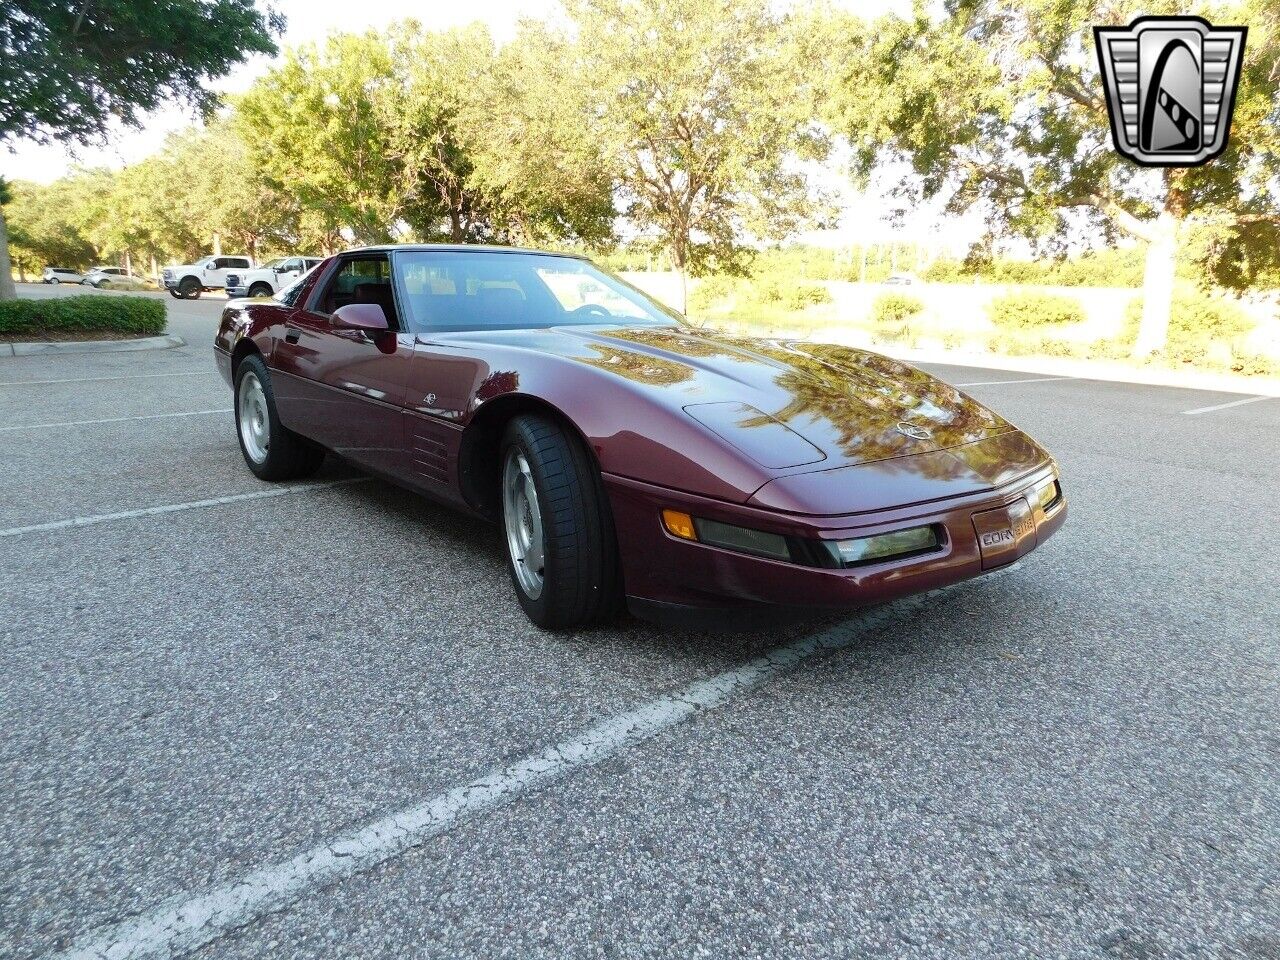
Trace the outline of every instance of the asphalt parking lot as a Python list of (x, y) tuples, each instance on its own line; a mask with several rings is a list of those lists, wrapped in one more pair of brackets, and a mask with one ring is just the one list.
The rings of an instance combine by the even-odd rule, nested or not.
[(282, 493), (248, 473), (234, 440), (230, 393), (213, 368), (210, 346), (220, 302), (170, 302), (171, 327), (189, 346), (145, 353), (0, 358), (0, 957), (38, 957), (75, 947), (114, 956), (192, 952), (197, 957), (1280, 957), (1280, 400), (956, 367), (933, 367), (1026, 429), (1058, 455), (1073, 514), (1055, 539), (1008, 573), (852, 617), (748, 634), (680, 633), (633, 621), (578, 634), (544, 634), (526, 622), (509, 590), (497, 531), (331, 463), (309, 484)]

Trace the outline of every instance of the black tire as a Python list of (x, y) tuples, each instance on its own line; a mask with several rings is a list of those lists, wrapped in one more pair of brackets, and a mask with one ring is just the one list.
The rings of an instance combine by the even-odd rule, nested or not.
[(198, 300), (202, 291), (202, 287), (199, 281), (193, 277), (184, 277), (177, 286), (180, 294), (183, 299), (187, 299)]
[(544, 629), (564, 629), (613, 620), (622, 609), (623, 594), (616, 536), (609, 504), (597, 466), (578, 438), (556, 421), (540, 415), (528, 414), (515, 417), (506, 427), (501, 447), (500, 470), (513, 448), (523, 454), (530, 467), (542, 518), (543, 538), (543, 582), (540, 595), (532, 598), (521, 584), (515, 568), (516, 564), (508, 542), (508, 568), (518, 601), (530, 619)]
[[(298, 479), (313, 475), (322, 464), (325, 454), (324, 448), (285, 428), (279, 421), (269, 372), (260, 355), (252, 354), (242, 359), (236, 368), (234, 400), (237, 438), (246, 463), (256, 476), (266, 481), (281, 481)], [(264, 459), (255, 459), (247, 447), (241, 424), (241, 392), (243, 382), (252, 373), (261, 385), (265, 400), (268, 442)]]
[(251, 286), (247, 292), (248, 297), (272, 296), (274, 292), (268, 284), (260, 282)]
[(59, 278), (55, 277), (46, 282), (52, 285), (56, 286), (61, 284), (61, 280)]
[(176, 287), (171, 287), (167, 290), (173, 298), (178, 299), (183, 299), (182, 295)]

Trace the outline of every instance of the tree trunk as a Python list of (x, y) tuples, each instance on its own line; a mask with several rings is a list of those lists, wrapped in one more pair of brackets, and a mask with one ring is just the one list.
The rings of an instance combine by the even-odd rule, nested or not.
[(132, 277), (132, 267), (131, 250), (126, 249), (124, 253), (124, 258), (125, 262), (124, 264), (126, 275)]
[(222, 256), (221, 241), (221, 236), (219, 232), (215, 231), (212, 236), (212, 256)]
[(1147, 247), (1143, 288), (1143, 308), (1140, 327), (1133, 349), (1133, 357), (1141, 359), (1163, 349), (1166, 345), (1173, 293), (1179, 221), (1172, 212), (1165, 209), (1151, 228), (1153, 234)]
[(13, 279), (9, 252), (7, 228), (2, 207), (0, 207), (0, 301), (16, 299), (17, 295)]

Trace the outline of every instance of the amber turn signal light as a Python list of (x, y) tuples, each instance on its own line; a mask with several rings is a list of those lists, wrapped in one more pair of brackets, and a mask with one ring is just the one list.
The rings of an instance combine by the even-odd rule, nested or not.
[(665, 508), (662, 512), (663, 521), (667, 530), (674, 536), (684, 539), (697, 541), (697, 536), (692, 517), (686, 513)]

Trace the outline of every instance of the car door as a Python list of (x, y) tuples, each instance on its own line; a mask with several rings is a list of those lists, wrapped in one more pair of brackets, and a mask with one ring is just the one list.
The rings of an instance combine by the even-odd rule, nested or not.
[(281, 289), (296, 280), (302, 274), (302, 260), (298, 258), (290, 258), (282, 263), (276, 270), (274, 285), (276, 289)]
[[(284, 325), (284, 335), (273, 347), (272, 364), (281, 376), (275, 391), (283, 422), (343, 456), (374, 471), (396, 476), (403, 472), (404, 450), (401, 410), (410, 359), (413, 354), (413, 337), (400, 324), (387, 254), (356, 254), (339, 259), (319, 282), (302, 307), (291, 314)], [(378, 303), (386, 313), (390, 329), (384, 332), (342, 329), (333, 324), (333, 312), (348, 303)]]
[(459, 457), (463, 430), (473, 411), (476, 398), (505, 393), (519, 380), (515, 370), (493, 370), (472, 344), (453, 342), (448, 337), (457, 304), (481, 284), (463, 270), (460, 259), (432, 261), (426, 254), (406, 253), (398, 256), (397, 279), (404, 303), (409, 309), (416, 336), (404, 401), (406, 461), (404, 481), (445, 502), (462, 504)]

